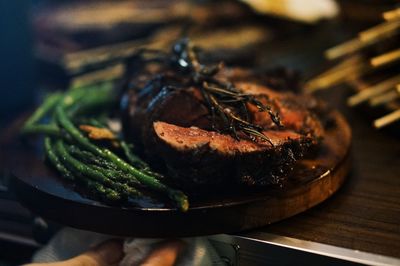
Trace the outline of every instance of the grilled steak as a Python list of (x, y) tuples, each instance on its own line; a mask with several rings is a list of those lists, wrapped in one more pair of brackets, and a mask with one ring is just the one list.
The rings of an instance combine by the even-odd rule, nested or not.
[[(318, 102), (309, 96), (300, 96), (289, 91), (275, 90), (265, 84), (265, 77), (256, 76), (246, 70), (235, 68), (221, 70), (215, 76), (216, 80), (233, 84), (239, 91), (239, 95), (250, 95), (254, 101), (246, 102), (246, 121), (257, 125), (258, 132), (255, 136), (246, 134), (245, 130), (227, 132), (222, 119), (215, 116), (202, 90), (184, 72), (174, 71), (168, 66), (151, 65), (142, 68), (140, 72), (131, 76), (128, 89), (122, 99), (124, 132), (126, 136), (143, 149), (148, 158), (153, 162), (164, 165), (173, 181), (182, 187), (189, 189), (209, 186), (232, 185), (261, 186), (272, 184), (280, 184), (297, 160), (315, 148), (319, 143), (324, 134), (323, 126), (313, 111)], [(261, 111), (256, 103), (261, 103), (269, 106), (271, 112)], [(280, 121), (275, 121), (272, 114), (276, 114)]]

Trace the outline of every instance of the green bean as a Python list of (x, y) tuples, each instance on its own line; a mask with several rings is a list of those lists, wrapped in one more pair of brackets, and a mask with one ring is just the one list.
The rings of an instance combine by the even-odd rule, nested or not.
[(56, 107), (56, 117), (59, 124), (70, 134), (73, 139), (83, 147), (89, 151), (95, 154), (111, 161), (121, 170), (129, 173), (137, 179), (142, 185), (147, 187), (153, 190), (160, 191), (165, 193), (177, 204), (178, 208), (184, 211), (188, 210), (188, 200), (186, 195), (182, 192), (171, 188), (162, 183), (154, 177), (144, 173), (128, 164), (116, 155), (109, 150), (105, 148), (100, 148), (95, 145), (88, 140), (72, 123), (67, 116), (62, 104)]

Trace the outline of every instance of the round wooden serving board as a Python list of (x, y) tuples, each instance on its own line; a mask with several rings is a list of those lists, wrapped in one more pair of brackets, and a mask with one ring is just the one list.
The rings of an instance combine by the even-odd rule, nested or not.
[(43, 156), (40, 150), (42, 141), (36, 141), (35, 148), (28, 148), (17, 141), (18, 129), (17, 123), (3, 133), (0, 159), (13, 174), (12, 183), (15, 192), (21, 203), (36, 213), (50, 220), (69, 226), (92, 231), (115, 235), (141, 237), (170, 237), (204, 235), (219, 233), (231, 233), (263, 226), (286, 218), (307, 210), (328, 198), (342, 185), (348, 172), (349, 166), (349, 153), (351, 138), (351, 131), (345, 119), (337, 111), (329, 111), (326, 129), (327, 134), (323, 141), (322, 146), (314, 157), (298, 161), (286, 184), (281, 188), (269, 188), (262, 191), (245, 191), (221, 194), (214, 192), (200, 198), (190, 198), (191, 208), (184, 213), (165, 206), (133, 207), (125, 207), (109, 206), (89, 198), (75, 190), (73, 185), (66, 183), (51, 169), (43, 161)]

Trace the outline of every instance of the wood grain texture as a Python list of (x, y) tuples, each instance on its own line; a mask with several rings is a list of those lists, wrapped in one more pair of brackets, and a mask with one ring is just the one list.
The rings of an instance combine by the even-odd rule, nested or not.
[(345, 93), (344, 88), (326, 92), (320, 96), (328, 99), (342, 111), (346, 114), (353, 131), (352, 156), (353, 165), (350, 176), (341, 189), (332, 197), (323, 203), (301, 214), (258, 230), (252, 231), (247, 234), (257, 238), (257, 232), (265, 232), (347, 248), (396, 257), (400, 257), (400, 144), (398, 132), (378, 131), (374, 130), (371, 125), (371, 119), (361, 110), (356, 111), (350, 110), (341, 103)]

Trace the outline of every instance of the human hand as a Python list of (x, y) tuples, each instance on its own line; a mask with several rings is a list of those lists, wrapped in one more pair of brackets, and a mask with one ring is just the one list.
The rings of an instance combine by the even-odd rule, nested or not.
[[(118, 265), (123, 257), (122, 242), (117, 240), (109, 240), (75, 257), (64, 261), (48, 263), (40, 263), (28, 264), (24, 266), (95, 266)], [(140, 264), (142, 266), (170, 266), (174, 265), (180, 252), (184, 246), (183, 242), (179, 240), (172, 240), (174, 241), (169, 241), (158, 244)]]
[(122, 242), (117, 240), (109, 240), (73, 258), (64, 261), (47, 263), (36, 263), (24, 265), (27, 266), (95, 266), (118, 265), (123, 255), (122, 246)]

